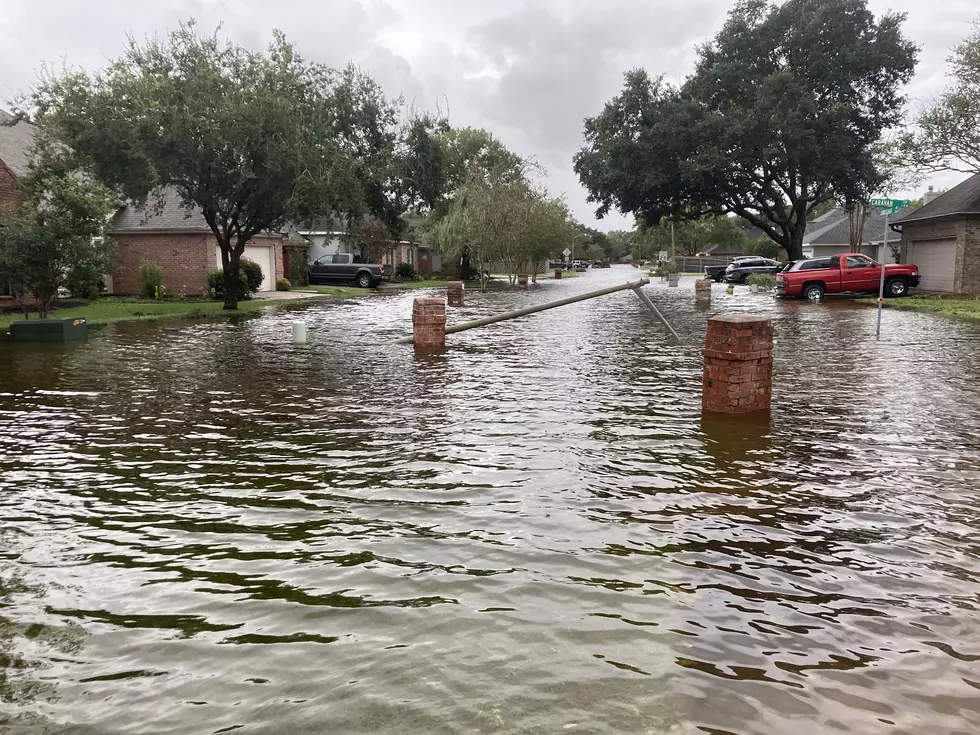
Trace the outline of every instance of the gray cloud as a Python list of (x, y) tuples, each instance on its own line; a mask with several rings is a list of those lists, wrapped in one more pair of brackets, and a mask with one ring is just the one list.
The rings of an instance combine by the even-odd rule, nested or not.
[[(548, 170), (548, 185), (554, 193), (565, 192), (576, 216), (592, 223), (592, 210), (571, 169), (571, 157), (581, 144), (582, 122), (620, 89), (623, 71), (636, 65), (678, 81), (692, 68), (695, 44), (709, 37), (720, 25), (730, 4), (725, 0), (501, 0), (491, 3), (432, 0), (159, 0), (153, 3), (131, 0), (6, 0), (0, 19), (0, 99), (30, 88), (42, 63), (67, 63), (92, 70), (121, 53), (127, 33), (152, 36), (193, 15), (206, 31), (223, 22), (224, 33), (240, 44), (261, 48), (268, 42), (273, 28), (281, 28), (306, 57), (337, 66), (351, 60), (371, 72), (389, 92), (421, 107), (449, 109), (453, 124), (487, 127), (522, 155), (534, 155)], [(918, 75), (909, 88), (913, 106), (933, 97), (943, 86), (949, 49), (970, 31), (970, 20), (978, 13), (974, 0), (946, 0), (942, 3), (926, 3), (921, 0), (871, 0), (875, 12), (893, 9), (909, 13), (906, 33), (923, 47)], [(628, 226), (628, 218), (614, 216), (599, 223), (602, 228)], [(936, 186), (948, 186), (955, 177), (936, 177)]]

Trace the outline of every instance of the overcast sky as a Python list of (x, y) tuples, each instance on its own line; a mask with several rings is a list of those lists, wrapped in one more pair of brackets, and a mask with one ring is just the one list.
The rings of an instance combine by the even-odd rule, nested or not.
[[(454, 126), (488, 127), (518, 154), (535, 156), (547, 169), (549, 189), (565, 196), (578, 219), (603, 229), (629, 228), (632, 220), (615, 214), (595, 223), (593, 211), (571, 168), (571, 157), (582, 144), (582, 119), (595, 113), (620, 89), (623, 72), (636, 65), (679, 82), (693, 68), (694, 46), (712, 35), (721, 25), (732, 0), (339, 0), (3, 0), (0, 15), (0, 100), (30, 88), (42, 63), (67, 64), (91, 70), (120, 55), (128, 31), (140, 37), (173, 28), (179, 20), (194, 17), (208, 31), (223, 21), (225, 34), (244, 46), (265, 47), (274, 27), (283, 30), (305, 56), (337, 66), (351, 60), (370, 72), (392, 96), (401, 94), (418, 106), (447, 111)], [(976, 0), (870, 0), (875, 13), (891, 9), (909, 13), (905, 33), (922, 47), (917, 77), (908, 90), (913, 109), (934, 96), (943, 87), (949, 49), (970, 32), (972, 20), (980, 11)], [(963, 177), (939, 175), (924, 182), (945, 188)]]

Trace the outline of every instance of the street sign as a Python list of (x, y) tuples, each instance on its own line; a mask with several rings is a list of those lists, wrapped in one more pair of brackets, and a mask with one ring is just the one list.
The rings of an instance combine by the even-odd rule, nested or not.
[(668, 259), (668, 255), (667, 251), (659, 251), (658, 256), (658, 261), (661, 262), (666, 262)]
[(565, 248), (562, 252), (566, 259), (570, 256), (572, 251), (568, 248)]
[(904, 200), (880, 198), (870, 200), (871, 206), (890, 210), (890, 214), (894, 215), (901, 209), (911, 207), (911, 200)]

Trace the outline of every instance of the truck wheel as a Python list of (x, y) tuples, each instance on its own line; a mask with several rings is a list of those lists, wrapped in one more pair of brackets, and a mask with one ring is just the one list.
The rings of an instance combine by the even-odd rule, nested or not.
[(802, 296), (807, 299), (812, 300), (819, 300), (824, 298), (825, 294), (825, 287), (819, 283), (812, 283), (805, 286), (802, 291)]
[(909, 286), (905, 280), (900, 278), (894, 278), (886, 282), (885, 287), (885, 296), (888, 297), (898, 298), (906, 296), (909, 290)]
[(356, 282), (357, 286), (361, 288), (367, 288), (371, 287), (372, 283), (372, 278), (370, 274), (366, 272), (363, 272), (357, 275)]

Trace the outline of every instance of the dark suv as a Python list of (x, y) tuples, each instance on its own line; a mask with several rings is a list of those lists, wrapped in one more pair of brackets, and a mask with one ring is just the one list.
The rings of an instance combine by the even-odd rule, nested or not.
[(759, 273), (764, 274), (775, 275), (781, 267), (778, 261), (766, 258), (756, 258), (744, 259), (729, 265), (726, 270), (724, 278), (726, 282), (744, 284), (750, 275)]
[(384, 276), (384, 266), (358, 262), (359, 258), (351, 254), (343, 253), (323, 255), (308, 267), (308, 281), (311, 285), (348, 284), (353, 283), (362, 288), (378, 287)]

